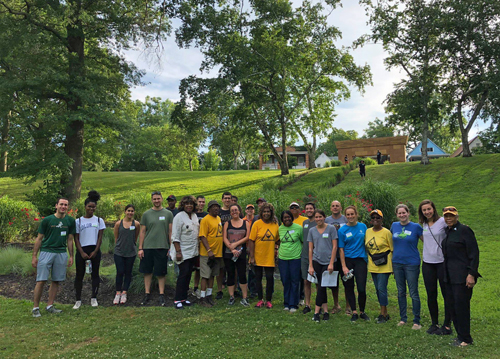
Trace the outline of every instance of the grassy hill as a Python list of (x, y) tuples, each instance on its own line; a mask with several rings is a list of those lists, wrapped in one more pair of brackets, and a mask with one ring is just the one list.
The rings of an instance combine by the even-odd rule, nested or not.
[[(389, 282), (389, 312), (392, 318), (387, 324), (377, 325), (374, 320), (352, 325), (344, 314), (333, 315), (329, 322), (313, 323), (310, 315), (284, 313), (282, 309), (282, 289), (280, 283), (276, 282), (272, 310), (226, 306), (227, 294), (212, 310), (196, 307), (180, 311), (170, 308), (91, 308), (87, 305), (75, 314), (69, 305), (60, 305), (66, 311), (60, 316), (45, 315), (35, 322), (30, 316), (31, 302), (0, 297), (0, 348), (4, 357), (36, 356), (116, 356), (217, 357), (308, 358), (315, 357), (362, 358), (366, 357), (379, 358), (395, 357), (414, 358), (498, 358), (500, 312), (498, 302), (500, 291), (500, 275), (497, 250), (499, 226), (496, 219), (496, 205), (500, 199), (500, 155), (486, 155), (477, 157), (437, 160), (427, 166), (411, 163), (367, 167), (367, 176), (375, 180), (389, 182), (399, 186), (401, 199), (411, 201), (416, 205), (425, 198), (433, 200), (439, 208), (452, 204), (458, 208), (461, 221), (471, 226), (477, 236), (481, 253), (480, 270), (483, 277), (475, 288), (472, 300), (472, 334), (476, 345), (465, 349), (454, 348), (449, 345), (451, 338), (427, 335), (424, 330), (414, 332), (409, 326), (395, 327), (398, 320), (397, 294), (393, 277)], [(245, 173), (233, 172), (200, 174), (176, 173), (171, 175), (146, 173), (122, 174), (109, 174), (111, 178), (102, 175), (102, 184), (109, 183), (110, 192), (120, 198), (120, 191), (131, 190), (138, 186), (138, 178), (148, 190), (163, 185), (160, 189), (180, 193), (192, 192), (195, 187), (207, 193), (220, 193), (229, 187), (238, 194), (261, 180), (278, 173), (265, 171)], [(317, 187), (339, 169), (314, 170), (283, 191), (286, 196), (302, 196), (305, 189)], [(370, 278), (367, 287), (367, 313), (374, 319), (378, 314), (378, 306), (373, 285)], [(362, 183), (357, 171), (352, 171), (341, 184), (327, 191), (331, 193)], [(420, 278), (420, 294), (422, 306), (422, 323), (425, 329), (430, 325), (423, 280)], [(99, 173), (84, 178), (87, 187), (91, 177), (99, 181)], [(171, 272), (167, 283), (174, 284), (174, 279)], [(4, 191), (0, 181), (0, 193)]]

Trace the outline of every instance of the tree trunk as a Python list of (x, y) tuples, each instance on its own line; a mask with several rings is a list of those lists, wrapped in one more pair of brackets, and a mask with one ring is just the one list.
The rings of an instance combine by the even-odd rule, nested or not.
[(0, 172), (7, 172), (8, 168), (8, 153), (7, 146), (9, 134), (10, 127), (10, 123), (11, 111), (9, 111), (9, 112), (5, 118), (5, 122), (3, 123), (2, 130), (2, 135), (0, 145), (1, 150), (0, 155)]
[(430, 163), (428, 156), (427, 150), (428, 140), (428, 123), (426, 119), (422, 124), (422, 132), (421, 153), (421, 164), (425, 165)]
[(288, 161), (286, 147), (286, 132), (285, 121), (282, 117), (281, 121), (281, 132), (282, 152), (282, 156), (281, 161), (278, 157), (278, 160), (280, 164), (281, 171), (281, 175), (288, 175), (289, 173)]
[(310, 147), (308, 150), (309, 158), (309, 164), (308, 169), (312, 169), (316, 168), (315, 161), (315, 153), (316, 149), (314, 147)]
[(462, 152), (462, 156), (465, 157), (472, 157), (472, 155), (469, 144), (468, 137), (468, 131), (465, 129), (460, 128), (461, 132), (462, 144), (463, 151)]
[(73, 162), (71, 166), (69, 174), (62, 173), (61, 181), (62, 195), (69, 199), (70, 201), (74, 201), (80, 197), (81, 190), (83, 163), (84, 127), (84, 122), (80, 118), (79, 113), (84, 105), (81, 97), (79, 93), (79, 89), (84, 82), (85, 74), (84, 55), (84, 48), (85, 42), (81, 23), (77, 22), (76, 24), (67, 26), (69, 55), (69, 63), (68, 72), (70, 81), (68, 90), (70, 101), (68, 104), (68, 109), (70, 120), (66, 132), (66, 138), (64, 144), (64, 150), (66, 154)]
[(190, 171), (193, 171), (193, 159), (191, 158), (189, 158), (188, 163), (189, 163), (189, 167)]
[(238, 155), (235, 155), (234, 158), (233, 166), (234, 170), (237, 170), (237, 161)]

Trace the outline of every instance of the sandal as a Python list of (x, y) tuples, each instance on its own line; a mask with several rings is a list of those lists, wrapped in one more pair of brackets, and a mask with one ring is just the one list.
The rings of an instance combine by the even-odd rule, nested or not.
[(332, 314), (336, 314), (342, 311), (342, 309), (339, 305), (338, 307), (333, 308), (331, 312)]
[(345, 312), (346, 315), (351, 316), (352, 315), (352, 311), (349, 307), (349, 309), (346, 309)]

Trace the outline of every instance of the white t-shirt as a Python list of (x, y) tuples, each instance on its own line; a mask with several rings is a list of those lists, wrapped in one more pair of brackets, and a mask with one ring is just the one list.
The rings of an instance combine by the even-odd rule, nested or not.
[(102, 218), (94, 216), (90, 218), (79, 217), (75, 222), (76, 226), (76, 231), (79, 235), (79, 239), (81, 247), (89, 246), (97, 244), (99, 230), (102, 230), (106, 228), (105, 224)]
[[(197, 215), (194, 212), (191, 217), (184, 211), (180, 211), (174, 218), (172, 228), (172, 243), (179, 242), (181, 251), (183, 256), (183, 260), (189, 259), (195, 257), (199, 254), (199, 229), (200, 227)], [(172, 244), (170, 251), (170, 255), (173, 261), (177, 263), (175, 246)]]
[(430, 264), (435, 264), (444, 262), (444, 258), (442, 250), (442, 242), (446, 236), (445, 230), (447, 227), (443, 217), (441, 217), (429, 228), (428, 224), (424, 223), (423, 226), (423, 261)]

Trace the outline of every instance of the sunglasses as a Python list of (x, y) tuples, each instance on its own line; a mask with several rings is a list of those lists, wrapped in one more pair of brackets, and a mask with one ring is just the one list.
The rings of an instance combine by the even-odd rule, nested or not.
[(295, 206), (291, 206), (290, 209), (298, 209), (301, 207), (297, 206), (293, 205)]
[(382, 217), (378, 216), (371, 216), (371, 219), (382, 219)]
[(456, 213), (457, 209), (454, 207), (445, 207), (444, 209), (443, 207), (443, 212), (450, 211), (455, 211)]

